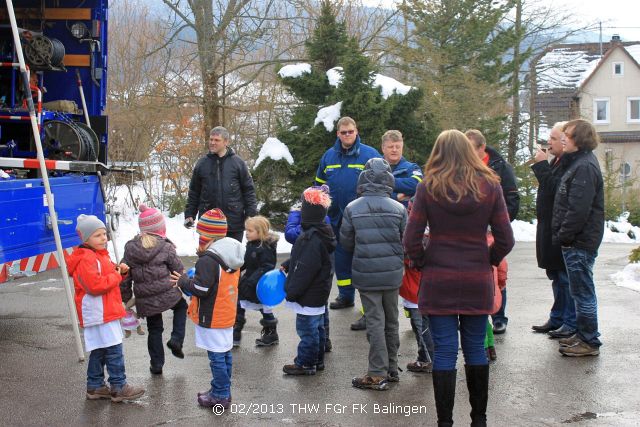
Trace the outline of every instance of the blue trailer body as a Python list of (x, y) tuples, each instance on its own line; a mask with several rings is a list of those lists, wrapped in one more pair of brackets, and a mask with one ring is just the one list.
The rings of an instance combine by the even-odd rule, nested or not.
[[(0, 264), (56, 250), (40, 174), (31, 160), (26, 167), (15, 166), (16, 159), (36, 159), (35, 143), (25, 98), (32, 97), (38, 113), (38, 122), (45, 158), (60, 161), (66, 164), (76, 162), (83, 163), (82, 168), (48, 166), (51, 186), (63, 247), (67, 248), (80, 243), (75, 231), (76, 219), (79, 214), (91, 214), (105, 220), (105, 203), (96, 171), (105, 167), (86, 168), (85, 163), (107, 164), (108, 122), (105, 110), (107, 100), (108, 0), (22, 0), (13, 2), (22, 45), (31, 75), (30, 93), (25, 93), (6, 9), (0, 7), (0, 169), (5, 173), (0, 175)], [(86, 125), (78, 83), (80, 77), (90, 123)], [(49, 102), (77, 106), (80, 110), (51, 108)], [(63, 56), (63, 61), (54, 62), (55, 56)]]
[[(0, 185), (0, 264), (6, 262), (29, 257), (38, 254), (55, 251), (55, 244), (49, 218), (49, 214), (42, 179), (20, 179), (5, 182)], [(50, 179), (51, 188), (58, 217), (58, 224), (63, 247), (72, 247), (81, 243), (75, 231), (76, 219), (79, 214), (90, 214), (97, 215), (104, 221), (104, 203), (98, 181), (98, 177), (94, 175), (69, 175)]]

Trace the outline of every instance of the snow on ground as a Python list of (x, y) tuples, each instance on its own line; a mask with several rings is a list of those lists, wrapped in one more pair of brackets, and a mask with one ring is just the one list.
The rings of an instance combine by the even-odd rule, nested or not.
[(621, 271), (612, 275), (611, 274), (611, 278), (616, 284), (618, 286), (624, 287), (640, 292), (640, 263), (630, 263)]
[(340, 117), (341, 109), (342, 105), (342, 101), (341, 101), (333, 105), (321, 108), (318, 112), (316, 117), (314, 121), (314, 126), (322, 122), (328, 132), (332, 132), (334, 129), (334, 124)]
[(305, 74), (311, 73), (311, 65), (307, 63), (295, 63), (297, 64), (292, 64), (282, 67), (278, 72), (279, 76), (283, 78), (287, 78), (288, 77), (293, 78), (297, 78)]
[(278, 139), (274, 137), (269, 137), (262, 146), (259, 153), (258, 157), (255, 163), (253, 168), (256, 169), (263, 160), (270, 158), (276, 161), (284, 159), (290, 164), (294, 164), (294, 160), (287, 146), (282, 142)]
[[(167, 231), (167, 236), (176, 246), (176, 251), (179, 256), (196, 256), (196, 251), (198, 244), (198, 236), (195, 227), (188, 229), (183, 226), (184, 220), (184, 213), (170, 219), (165, 213), (165, 219)], [(137, 212), (130, 210), (122, 213), (120, 217), (120, 224), (119, 228), (116, 232), (116, 240), (118, 252), (118, 257), (122, 259), (125, 244), (139, 233)], [(285, 240), (283, 233), (278, 233), (280, 236), (277, 249), (277, 253), (289, 253), (291, 249), (291, 245)], [(109, 251), (115, 260), (115, 255), (113, 251), (113, 241), (109, 246)], [(246, 244), (245, 240), (242, 244)]]

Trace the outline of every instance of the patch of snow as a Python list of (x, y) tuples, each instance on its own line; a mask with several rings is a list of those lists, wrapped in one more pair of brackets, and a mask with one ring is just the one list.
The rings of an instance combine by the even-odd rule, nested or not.
[(635, 291), (640, 292), (640, 263), (632, 263), (625, 266), (623, 270), (617, 273), (611, 275), (611, 279), (614, 281), (617, 286), (625, 287), (631, 289)]
[(18, 286), (27, 286), (40, 283), (53, 282), (55, 282), (59, 279), (51, 278), (43, 281), (29, 282), (27, 282), (18, 284)]
[(341, 83), (343, 76), (343, 68), (339, 66), (338, 66), (331, 69), (326, 72), (327, 77), (331, 86), (336, 87)]
[(539, 92), (548, 92), (554, 89), (563, 88), (578, 88), (594, 70), (600, 59), (600, 55), (592, 55), (580, 50), (575, 50), (568, 48), (558, 48), (550, 51), (543, 56), (536, 65), (537, 75), (537, 86)]
[(283, 159), (287, 161), (290, 165), (294, 163), (293, 158), (287, 146), (278, 139), (274, 137), (269, 137), (262, 146), (259, 153), (258, 157), (254, 165), (254, 170), (258, 167), (261, 162), (267, 158), (270, 158), (276, 161)]
[(342, 101), (330, 106), (321, 108), (318, 112), (316, 117), (314, 121), (314, 126), (322, 122), (328, 132), (332, 132), (334, 129), (334, 123), (339, 120), (341, 111)]
[(303, 75), (303, 74), (307, 74), (311, 73), (311, 65), (307, 63), (298, 63), (294, 64), (287, 65), (281, 68), (278, 72), (279, 76), (283, 78), (287, 78), (288, 77), (293, 78), (297, 78)]
[(60, 287), (44, 287), (39, 290), (44, 291), (61, 291), (65, 289), (61, 287)]
[(626, 46), (625, 48), (629, 54), (633, 57), (636, 62), (640, 63), (640, 44), (636, 44), (634, 45)]
[(394, 79), (390, 77), (379, 74), (375, 74), (374, 79), (373, 86), (381, 88), (382, 95), (385, 100), (390, 96), (395, 93), (402, 95), (406, 95), (412, 88), (411, 86), (405, 85)]
[[(623, 216), (617, 221), (607, 221), (605, 227), (603, 242), (612, 243), (627, 243), (632, 244), (640, 242), (640, 227), (633, 226), (627, 222)], [(525, 242), (535, 242), (536, 238), (536, 224), (518, 220), (514, 220), (511, 224), (515, 240)], [(635, 236), (635, 239), (630, 238), (628, 234), (629, 230), (633, 232)], [(613, 227), (620, 232), (615, 232), (610, 229)]]

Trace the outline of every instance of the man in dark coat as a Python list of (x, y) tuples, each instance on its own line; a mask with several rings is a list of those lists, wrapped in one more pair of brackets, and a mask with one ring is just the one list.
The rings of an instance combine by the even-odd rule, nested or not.
[(597, 314), (597, 300), (593, 278), (593, 267), (604, 232), (604, 184), (598, 161), (592, 151), (597, 147), (599, 138), (594, 126), (587, 121), (579, 119), (568, 122), (563, 129), (565, 136), (563, 161), (566, 161), (566, 171), (560, 181), (554, 201), (552, 224), (552, 242), (561, 247), (569, 279), (570, 289), (576, 308), (576, 335), (560, 340), (560, 353), (567, 356), (599, 356), (599, 348), (602, 344), (599, 338)]
[(219, 126), (211, 130), (209, 142), (209, 153), (197, 161), (191, 180), (185, 212), (185, 227), (189, 228), (193, 226), (196, 215), (200, 216), (210, 209), (219, 208), (223, 211), (227, 219), (228, 225), (227, 236), (242, 242), (245, 218), (257, 215), (257, 204), (253, 180), (245, 162), (229, 147), (230, 137), (227, 129)]
[[(566, 122), (555, 123), (549, 136), (547, 152), (539, 148), (535, 155), (535, 163), (531, 166), (538, 182), (538, 189), (536, 203), (537, 228), (536, 237), (536, 251), (538, 266), (546, 270), (547, 277), (551, 280), (554, 300), (548, 319), (544, 324), (532, 326), (533, 331), (541, 333), (548, 333), (553, 338), (565, 338), (575, 334), (575, 304), (570, 294), (568, 277), (560, 246), (552, 243), (551, 223), (552, 219), (554, 199), (559, 182), (566, 169), (563, 159), (563, 144), (564, 136), (562, 129)], [(547, 153), (553, 155), (553, 159), (549, 162)]]
[[(517, 186), (515, 174), (512, 167), (497, 151), (492, 148), (487, 146), (485, 137), (479, 130), (471, 129), (464, 133), (475, 146), (479, 157), (500, 177), (500, 181), (509, 216), (510, 221), (516, 220), (519, 209), (520, 199)], [(498, 312), (492, 315), (493, 327), (494, 334), (501, 334), (505, 332), (508, 323), (508, 319), (505, 314), (507, 299), (507, 288), (501, 289), (502, 299), (502, 304)], [(508, 271), (504, 271), (505, 276)]]

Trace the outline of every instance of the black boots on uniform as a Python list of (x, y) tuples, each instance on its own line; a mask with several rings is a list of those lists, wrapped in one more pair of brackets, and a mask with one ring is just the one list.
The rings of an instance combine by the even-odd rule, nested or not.
[(240, 345), (242, 334), (242, 330), (246, 321), (247, 320), (243, 317), (241, 318), (237, 316), (236, 321), (233, 328), (233, 346), (236, 347)]
[(263, 327), (261, 333), (261, 337), (255, 340), (256, 346), (268, 346), (275, 345), (279, 343), (279, 339), (276, 327), (278, 320), (274, 318), (272, 319), (266, 319), (264, 318), (259, 321)]

